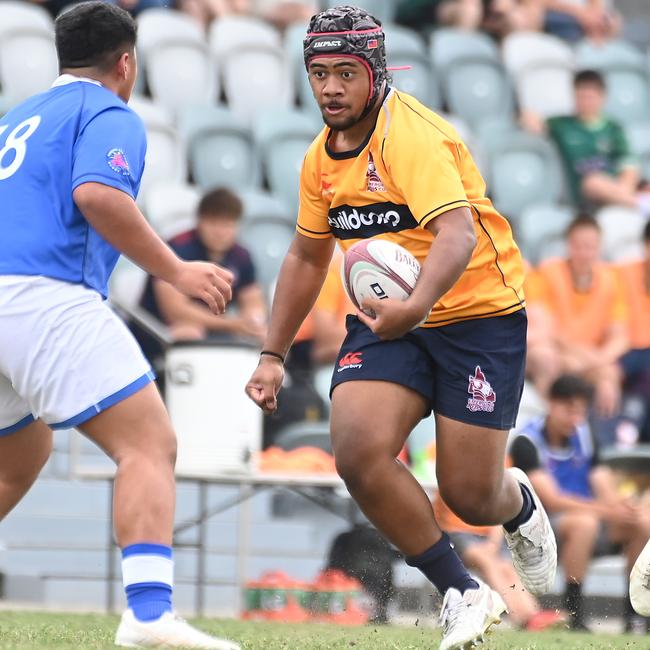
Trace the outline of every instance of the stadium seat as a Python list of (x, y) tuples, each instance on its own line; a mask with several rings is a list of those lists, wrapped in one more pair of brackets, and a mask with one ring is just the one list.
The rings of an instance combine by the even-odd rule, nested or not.
[(537, 203), (548, 202), (555, 203), (560, 199), (562, 192), (562, 172), (561, 163), (554, 148), (545, 139), (522, 132), (513, 132), (494, 142), (486, 152), (489, 162), (489, 179), (488, 183), (495, 205), (506, 217), (515, 222), (525, 207)]
[(503, 67), (497, 62), (477, 57), (457, 58), (444, 70), (442, 80), (443, 92), (448, 108), (452, 113), (457, 114), (475, 128), (482, 120), (505, 115), (512, 116), (514, 109), (512, 90), (509, 79)]
[(273, 193), (284, 201), (294, 216), (297, 212), (300, 170), (306, 151), (321, 127), (318, 119), (303, 112), (294, 110), (277, 110), (262, 113), (258, 116), (253, 127), (254, 138), (261, 155), (265, 176)]
[(650, 118), (649, 120), (624, 124), (627, 140), (630, 148), (639, 159), (641, 177), (645, 179), (650, 179)]
[(212, 21), (209, 32), (209, 42), (222, 74), (223, 84), (230, 108), (245, 120), (251, 121), (257, 114), (275, 106), (289, 107), (293, 99), (293, 89), (291, 67), (287, 64), (279, 33), (273, 27), (258, 19), (240, 16), (228, 16)]
[[(377, 18), (383, 23), (390, 22), (394, 20), (398, 3), (394, 0), (364, 0), (363, 2), (358, 4), (365, 9), (372, 15)], [(342, 3), (341, 0), (326, 0), (323, 7), (327, 8), (341, 6)]]
[(287, 28), (284, 38), (284, 45), (285, 57), (290, 66), (292, 78), (294, 79), (295, 91), (296, 97), (303, 109), (315, 115), (320, 116), (320, 111), (312, 93), (304, 63), (303, 50), (303, 41), (307, 32), (308, 27), (307, 23), (300, 22), (291, 25)]
[(121, 256), (111, 277), (109, 285), (109, 294), (111, 298), (115, 299), (118, 304), (128, 309), (137, 306), (144, 290), (147, 279), (147, 273), (124, 256)]
[(256, 186), (260, 179), (260, 165), (253, 148), (251, 132), (245, 123), (234, 113), (223, 107), (198, 107), (186, 109), (182, 112), (179, 119), (179, 127), (186, 143), (192, 176), (197, 185), (204, 189), (209, 189), (218, 186), (227, 186), (237, 189)]
[(205, 43), (206, 39), (201, 25), (186, 13), (166, 8), (152, 8), (144, 11), (137, 17), (138, 27), (138, 48), (147, 57), (150, 49), (170, 40), (175, 40), (180, 42)]
[(548, 117), (572, 113), (574, 106), (572, 83), (574, 66), (574, 57), (572, 49), (559, 39), (550, 35), (534, 32), (517, 32), (505, 37), (503, 44), (503, 55), (505, 66), (514, 78), (520, 107), (535, 112), (543, 117)]
[(0, 41), (4, 40), (7, 35), (23, 29), (38, 31), (53, 37), (54, 29), (53, 22), (48, 12), (42, 7), (34, 4), (9, 0), (5, 0), (0, 3)]
[(618, 40), (605, 41), (604, 43), (597, 43), (588, 39), (584, 39), (577, 44), (575, 51), (576, 69), (592, 69), (601, 70), (609, 68), (611, 66), (628, 65), (642, 68), (644, 65), (644, 57), (636, 48), (624, 41)]
[(129, 105), (143, 120), (147, 131), (148, 141), (144, 174), (141, 187), (140, 197), (146, 196), (149, 187), (159, 182), (165, 182), (172, 181), (177, 182), (184, 181), (187, 175), (186, 158), (179, 135), (173, 125), (171, 114), (164, 108), (142, 97), (135, 96), (130, 99)]
[(601, 227), (603, 236), (603, 254), (606, 260), (613, 262), (621, 262), (632, 258), (643, 257), (642, 234), (647, 219), (636, 210), (619, 206), (608, 206), (600, 209), (596, 215), (596, 219)]
[(163, 183), (156, 184), (149, 188), (144, 199), (144, 212), (148, 220), (159, 234), (165, 239), (170, 239), (178, 234), (194, 227), (196, 223), (196, 209), (201, 197), (201, 192), (197, 187), (181, 183)]
[(296, 215), (291, 213), (285, 203), (270, 193), (260, 190), (249, 189), (239, 192), (243, 203), (243, 219), (246, 224), (253, 223), (279, 223), (287, 225), (295, 229)]
[(564, 247), (564, 235), (566, 228), (574, 216), (574, 208), (557, 204), (539, 203), (525, 208), (515, 224), (515, 236), (524, 258), (534, 265), (552, 256), (561, 254)]
[(0, 84), (6, 103), (11, 106), (20, 102), (33, 94), (47, 90), (58, 76), (57, 57), (52, 34), (41, 28), (22, 28), (14, 28), (11, 32), (0, 36)]
[(436, 77), (424, 42), (415, 31), (396, 25), (384, 25), (384, 31), (386, 35), (386, 46), (388, 54), (388, 65), (397, 67), (408, 66), (408, 70), (396, 70), (391, 73), (393, 80), (392, 84), (395, 88), (415, 97), (425, 105), (434, 110), (440, 110), (442, 106), (442, 98)]
[(486, 35), (479, 32), (470, 32), (458, 29), (442, 28), (433, 32), (431, 39), (431, 54), (434, 66), (437, 70), (442, 71), (446, 69), (458, 59), (464, 59), (468, 57), (475, 59), (483, 59), (499, 63), (500, 58), (498, 49), (494, 42)]
[(188, 15), (181, 12), (167, 9), (151, 9), (143, 12), (138, 18), (138, 51), (151, 93), (154, 99), (174, 111), (193, 105), (202, 105), (214, 103), (219, 95), (217, 68), (200, 25)]
[(274, 284), (285, 256), (294, 236), (294, 228), (290, 225), (281, 221), (247, 220), (241, 226), (240, 241), (250, 252), (254, 261), (259, 282), (263, 285), (266, 296), (270, 299), (271, 288)]

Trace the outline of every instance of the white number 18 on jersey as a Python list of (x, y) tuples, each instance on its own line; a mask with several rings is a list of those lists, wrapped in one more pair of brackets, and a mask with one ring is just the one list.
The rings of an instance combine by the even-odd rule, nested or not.
[[(5, 180), (13, 175), (20, 167), (24, 161), (27, 150), (26, 142), (36, 130), (40, 124), (41, 120), (40, 116), (36, 115), (23, 121), (12, 130), (7, 136), (3, 146), (2, 139), (3, 133), (10, 127), (6, 126), (0, 126), (0, 161), (0, 181)], [(5, 158), (10, 161), (6, 167), (4, 164)], [(13, 157), (9, 153), (13, 151)]]

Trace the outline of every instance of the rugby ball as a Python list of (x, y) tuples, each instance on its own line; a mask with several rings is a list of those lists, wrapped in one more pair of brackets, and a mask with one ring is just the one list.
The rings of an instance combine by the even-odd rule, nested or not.
[(369, 298), (405, 300), (411, 294), (420, 273), (420, 265), (416, 258), (404, 248), (390, 241), (379, 239), (370, 239), (357, 242), (346, 252), (342, 269), (342, 280), (348, 295), (355, 306), (360, 309), (364, 299)]

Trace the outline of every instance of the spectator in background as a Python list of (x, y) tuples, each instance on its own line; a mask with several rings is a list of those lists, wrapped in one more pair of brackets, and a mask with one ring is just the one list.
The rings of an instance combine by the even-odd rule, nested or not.
[(579, 206), (590, 208), (608, 204), (616, 204), (637, 209), (650, 216), (650, 192), (639, 192), (640, 176), (637, 162), (630, 152), (623, 128), (617, 122), (606, 117), (603, 112), (606, 100), (606, 86), (601, 74), (592, 70), (583, 70), (575, 75), (574, 82), (576, 114), (551, 118), (545, 124), (539, 123), (536, 117), (530, 114), (522, 116), (524, 126), (534, 132), (547, 132), (558, 148), (565, 167), (573, 200)]
[(623, 289), (627, 305), (628, 321), (628, 334), (630, 341), (631, 350), (622, 357), (621, 364), (625, 379), (626, 392), (641, 398), (644, 412), (640, 425), (641, 433), (641, 441), (650, 443), (650, 220), (645, 227), (643, 235), (645, 250), (645, 258), (622, 265), (618, 269), (620, 283)]
[[(578, 376), (562, 375), (551, 385), (547, 416), (528, 423), (512, 443), (510, 453), (513, 465), (526, 472), (553, 522), (558, 543), (560, 563), (566, 576), (565, 605), (570, 615), (572, 629), (585, 629), (582, 585), (590, 561), (597, 551), (611, 552), (611, 544), (621, 545), (627, 561), (627, 575), (650, 535), (650, 512), (630, 499), (622, 498), (617, 492), (614, 477), (609, 469), (599, 464), (598, 452), (586, 421), (591, 392), (591, 386)], [(627, 631), (633, 628), (634, 613), (627, 598), (624, 615)], [(597, 548), (604, 542), (607, 548)]]
[(250, 0), (177, 0), (176, 4), (181, 10), (190, 15), (207, 28), (213, 19), (229, 15), (249, 15), (252, 9)]
[(543, 0), (483, 0), (484, 8), (484, 17), (482, 25), (483, 30), (500, 40), (509, 34), (518, 31), (540, 31), (544, 21), (544, 11)]
[(396, 22), (419, 31), (427, 31), (436, 26), (442, 26), (453, 27), (470, 31), (474, 31), (478, 29), (481, 23), (483, 16), (482, 0), (402, 0), (397, 7)]
[(229, 311), (223, 315), (215, 315), (207, 307), (182, 295), (169, 284), (149, 278), (140, 305), (169, 326), (174, 337), (178, 339), (201, 339), (216, 334), (223, 334), (247, 337), (260, 341), (265, 337), (267, 312), (262, 290), (256, 281), (254, 265), (248, 251), (236, 242), (242, 211), (242, 202), (231, 190), (221, 188), (207, 192), (198, 205), (198, 223), (196, 229), (179, 235), (170, 242), (172, 249), (182, 258), (189, 261), (203, 260), (217, 263), (231, 271), (234, 275), (232, 304), (236, 311)]
[(488, 585), (502, 596), (507, 605), (509, 621), (516, 627), (530, 631), (540, 631), (559, 624), (565, 621), (565, 615), (555, 610), (543, 610), (536, 598), (523, 588), (509, 556), (504, 554), (504, 538), (502, 528), (498, 526), (486, 527), (472, 526), (464, 522), (453, 513), (437, 494), (433, 502), (435, 516), (442, 529), (449, 534), (452, 543), (466, 566), (476, 571)]
[(307, 22), (318, 10), (318, 3), (311, 0), (252, 0), (254, 14), (270, 22), (283, 31), (290, 25), (297, 22)]
[(612, 7), (608, 0), (542, 0), (546, 10), (545, 29), (551, 34), (572, 42), (578, 41), (584, 37), (596, 41), (603, 41), (616, 37), (621, 30), (622, 24), (620, 16)]
[[(110, 4), (116, 5), (136, 16), (141, 12), (147, 9), (154, 8), (167, 8), (175, 6), (175, 0), (103, 0)], [(30, 0), (33, 4), (37, 4), (42, 6), (49, 11), (54, 18), (64, 9), (86, 0)]]
[(628, 348), (625, 301), (614, 270), (601, 261), (601, 232), (598, 223), (591, 216), (579, 216), (569, 225), (566, 235), (568, 257), (546, 261), (539, 266), (540, 289), (536, 299), (530, 301), (535, 306), (540, 299), (551, 318), (554, 347), (553, 356), (548, 358), (548, 364), (559, 371), (577, 374), (590, 382), (595, 388), (597, 411), (601, 417), (610, 418), (618, 413), (621, 395), (621, 373), (618, 362)]

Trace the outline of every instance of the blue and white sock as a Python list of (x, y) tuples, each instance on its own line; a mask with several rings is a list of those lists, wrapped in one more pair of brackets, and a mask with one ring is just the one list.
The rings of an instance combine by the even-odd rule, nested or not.
[(164, 545), (147, 543), (139, 543), (125, 547), (122, 551), (122, 566), (123, 582), (129, 607), (133, 612), (136, 619), (145, 622), (159, 619), (164, 613), (172, 610), (173, 569), (172, 548)]

